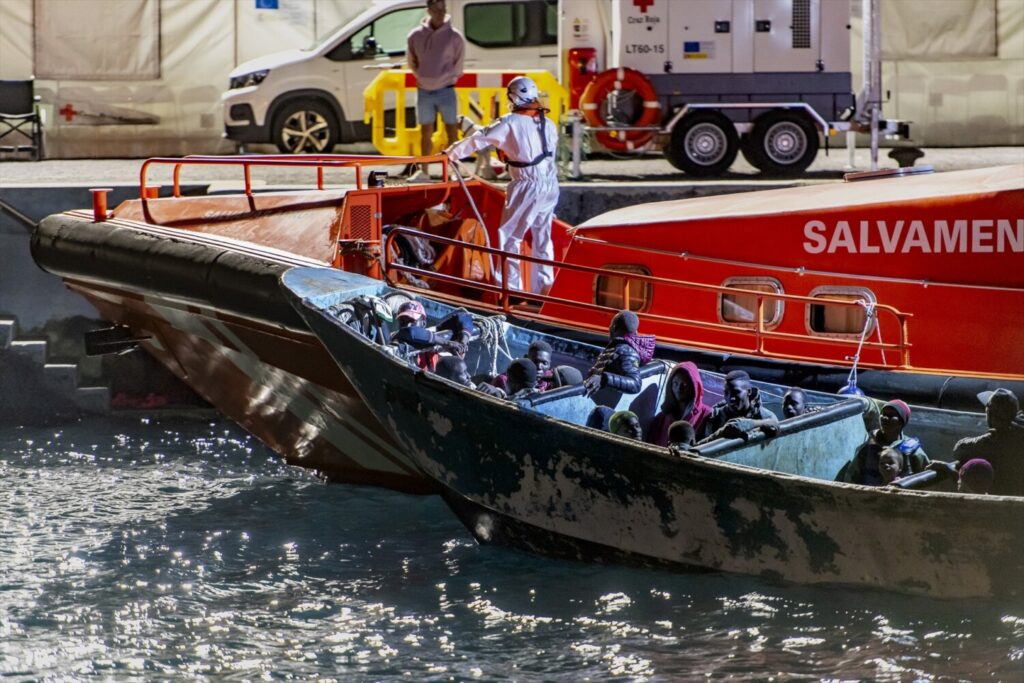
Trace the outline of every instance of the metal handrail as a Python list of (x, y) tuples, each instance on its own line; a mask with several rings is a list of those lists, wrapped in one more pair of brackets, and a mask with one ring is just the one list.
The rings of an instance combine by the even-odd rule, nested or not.
[[(507, 289), (507, 261), (511, 259), (594, 275), (607, 275), (623, 278), (627, 284), (624, 296), (628, 299), (629, 281), (678, 287), (686, 290), (755, 297), (757, 309), (753, 326), (740, 326), (647, 313), (637, 313), (641, 318), (673, 325), (743, 335), (753, 334), (755, 342), (754, 348), (734, 347), (706, 344), (680, 338), (661, 339), (669, 342), (733, 352), (756, 353), (767, 356), (790, 357), (790, 354), (774, 354), (764, 346), (770, 340), (795, 340), (826, 346), (850, 346), (852, 340), (809, 336), (785, 332), (777, 332), (766, 328), (763, 314), (765, 301), (775, 301), (862, 308), (862, 304), (856, 301), (760, 291), (611, 270), (585, 265), (553, 261), (529, 255), (516, 255), (488, 246), (468, 244), (462, 241), (402, 226), (394, 226), (384, 238), (384, 277), (392, 286), (391, 272), (405, 272), (421, 278), (470, 288), (499, 295), (499, 305), (493, 306), (480, 302), (484, 306), (526, 317), (553, 322), (564, 322), (557, 318), (525, 311), (511, 306), (511, 297), (524, 298), (543, 303), (559, 304), (586, 310), (607, 312), (615, 310), (608, 307), (548, 295)], [(392, 262), (390, 257), (392, 242), (400, 234), (419, 237), (435, 243), (460, 247), (465, 250), (487, 254), (498, 258), (502, 277), (497, 285)], [(913, 315), (884, 304), (874, 304), (875, 313), (881, 312), (894, 318), (899, 330), (898, 342), (890, 343), (864, 341), (862, 347), (882, 351), (891, 350), (899, 353), (899, 368), (909, 368), (908, 321)], [(800, 360), (837, 363), (837, 359), (808, 357)], [(873, 367), (890, 367), (886, 364), (861, 363)], [(432, 296), (443, 297), (443, 293), (432, 292)]]
[(194, 155), (183, 157), (152, 157), (143, 162), (140, 171), (140, 199), (144, 202), (149, 199), (147, 191), (147, 175), (150, 167), (156, 165), (173, 165), (173, 197), (181, 197), (180, 175), (183, 166), (242, 166), (246, 196), (252, 197), (251, 169), (255, 166), (264, 167), (308, 167), (317, 169), (317, 190), (324, 190), (323, 171), (327, 168), (353, 168), (356, 173), (356, 189), (362, 189), (362, 170), (364, 166), (385, 166), (439, 163), (444, 165), (441, 182), (433, 184), (453, 184), (448, 179), (448, 166), (450, 162), (447, 156), (443, 154), (426, 156), (384, 157), (372, 155), (236, 155), (232, 156)]

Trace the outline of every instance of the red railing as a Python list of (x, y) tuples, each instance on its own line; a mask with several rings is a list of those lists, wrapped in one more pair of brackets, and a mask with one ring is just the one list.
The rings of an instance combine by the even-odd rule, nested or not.
[[(658, 334), (660, 342), (738, 353), (752, 354), (817, 363), (841, 363), (845, 361), (827, 356), (795, 356), (789, 353), (773, 353), (765, 343), (774, 340), (798, 341), (825, 346), (856, 347), (860, 339), (821, 337), (775, 331), (765, 328), (764, 309), (766, 301), (835, 306), (865, 310), (866, 302), (760, 291), (666, 278), (548, 260), (528, 255), (514, 255), (492, 247), (476, 245), (397, 225), (386, 234), (383, 252), (385, 277), (391, 285), (397, 285), (390, 276), (395, 272), (409, 273), (425, 280), (449, 284), (497, 296), (498, 304), (490, 304), (485, 301), (473, 305), (540, 321), (604, 331), (603, 327), (558, 318), (511, 304), (514, 298), (567, 306), (575, 309), (611, 313), (618, 310), (598, 304), (507, 288), (508, 260), (516, 260), (590, 275), (622, 278), (625, 284), (623, 300), (628, 302), (630, 282), (700, 292), (754, 297), (756, 301), (756, 322), (750, 327), (639, 312), (640, 319), (664, 323), (672, 329), (689, 328), (739, 335), (753, 335), (753, 345), (733, 347), (701, 342), (679, 333)], [(492, 260), (497, 259), (500, 284), (473, 280), (393, 262), (390, 257), (393, 241), (402, 234), (423, 238), (431, 242), (488, 255)], [(874, 330), (879, 328), (879, 314), (894, 320), (899, 333), (897, 342), (887, 343), (864, 340), (861, 349), (874, 349), (883, 354), (887, 351), (895, 351), (900, 359), (897, 365), (860, 361), (860, 365), (870, 367), (910, 369), (908, 323), (912, 315), (883, 304), (871, 304), (869, 315), (875, 315)], [(464, 304), (465, 298), (431, 290), (431, 297)]]
[[(245, 195), (252, 197), (251, 169), (255, 167), (316, 168), (316, 189), (324, 190), (324, 169), (354, 168), (355, 173), (356, 189), (363, 189), (363, 166), (393, 166), (398, 165), (442, 163), (443, 179), (449, 179), (449, 160), (444, 154), (421, 157), (385, 157), (368, 155), (252, 155), (218, 156), (194, 155), (181, 158), (169, 157), (156, 157), (145, 160), (140, 170), (140, 197), (144, 202), (151, 197), (148, 189), (148, 173), (151, 166), (162, 165), (172, 165), (173, 197), (181, 197), (181, 171), (184, 166), (237, 166), (242, 168)], [(444, 184), (450, 186), (457, 183), (449, 180), (441, 180)]]

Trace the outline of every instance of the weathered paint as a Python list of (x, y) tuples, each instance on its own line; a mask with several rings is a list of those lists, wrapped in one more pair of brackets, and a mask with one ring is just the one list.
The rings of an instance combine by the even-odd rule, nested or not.
[[(506, 402), (494, 400), (410, 368), (322, 316), (308, 300), (300, 310), (336, 357), (345, 358), (350, 378), (373, 412), (393, 430), (396, 438), (427, 475), (446, 487), (446, 495), (469, 529), (482, 541), (501, 542), (541, 552), (626, 560), (655, 565), (698, 566), (801, 582), (855, 584), (946, 597), (1020, 594), (1024, 559), (1024, 499), (874, 489), (781, 474), (669, 451), (562, 423)], [(442, 414), (452, 421), (451, 431), (439, 439), (426, 414)], [(900, 520), (878, 534), (880, 520)], [(951, 534), (972, 539), (970, 544), (952, 543)]]

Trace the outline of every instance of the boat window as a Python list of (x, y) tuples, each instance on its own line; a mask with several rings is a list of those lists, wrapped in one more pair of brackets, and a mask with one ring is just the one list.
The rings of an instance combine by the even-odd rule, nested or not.
[[(720, 293), (719, 298), (719, 317), (721, 322), (754, 327), (757, 308), (757, 295), (742, 293), (733, 294)], [(723, 287), (740, 289), (773, 294), (783, 294), (782, 283), (772, 278), (735, 277), (726, 279), (723, 283)], [(784, 302), (778, 299), (764, 298), (762, 326), (767, 329), (776, 327), (781, 321), (784, 310)]]
[[(867, 310), (861, 306), (847, 306), (811, 303), (807, 305), (807, 330), (813, 334), (821, 334), (833, 336), (859, 336), (863, 332), (867, 318)], [(865, 288), (858, 288), (825, 286), (816, 288), (808, 295), (815, 298), (849, 301), (861, 301), (871, 303), (876, 301), (874, 294)], [(873, 331), (874, 322), (872, 322), (869, 334)]]
[[(598, 305), (620, 310), (643, 311), (649, 308), (652, 293), (650, 283), (628, 278), (611, 275), (600, 275), (595, 278), (594, 302)], [(650, 271), (643, 266), (635, 265), (605, 265), (602, 269), (646, 276), (650, 276)], [(627, 303), (627, 285), (628, 287), (628, 306)]]

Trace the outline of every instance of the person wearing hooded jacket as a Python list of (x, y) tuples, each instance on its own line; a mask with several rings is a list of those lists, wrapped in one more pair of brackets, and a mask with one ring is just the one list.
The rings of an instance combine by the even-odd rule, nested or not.
[(710, 408), (703, 403), (703, 386), (699, 371), (694, 363), (686, 361), (675, 365), (669, 374), (666, 386), (665, 396), (660, 409), (648, 427), (644, 440), (655, 445), (668, 446), (670, 442), (669, 432), (672, 424), (680, 420), (688, 422), (697, 433), (711, 412)]
[[(551, 235), (553, 215), (559, 192), (555, 154), (558, 138), (557, 125), (545, 116), (547, 110), (540, 105), (537, 85), (526, 76), (512, 79), (507, 88), (507, 94), (512, 111), (485, 128), (449, 147), (446, 154), (455, 162), (476, 152), (492, 146), (504, 153), (507, 158), (511, 180), (507, 188), (499, 233), (501, 250), (517, 255), (527, 232), (532, 233), (532, 254), (548, 261), (555, 259)], [(553, 267), (545, 264), (534, 264), (533, 291), (546, 295), (553, 281)], [(509, 289), (522, 290), (519, 261), (511, 258), (507, 264)]]
[(638, 333), (639, 319), (634, 312), (623, 310), (614, 316), (609, 327), (609, 342), (587, 374), (584, 384), (588, 395), (600, 389), (610, 388), (631, 394), (639, 393), (642, 385), (639, 368), (652, 359), (656, 343), (654, 335), (643, 335)]

